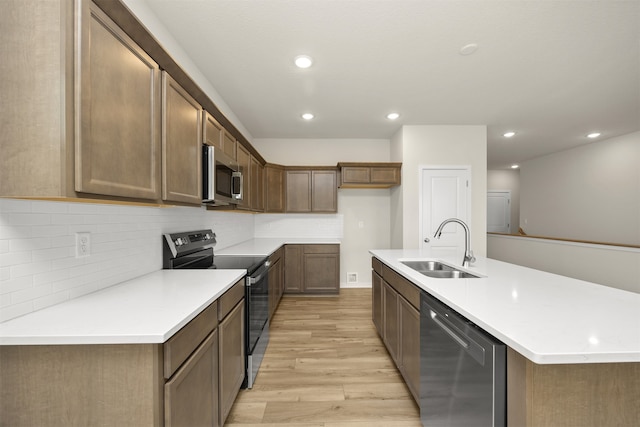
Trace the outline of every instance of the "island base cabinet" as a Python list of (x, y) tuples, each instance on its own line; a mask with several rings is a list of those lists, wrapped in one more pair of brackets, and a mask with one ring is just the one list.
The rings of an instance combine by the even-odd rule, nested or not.
[(419, 403), (420, 373), (420, 328), (419, 293), (418, 288), (381, 263), (378, 259), (372, 257), (372, 319), (377, 331), (404, 379), (415, 401)]
[(86, 426), (97, 425), (140, 426), (159, 426), (163, 424), (163, 374), (162, 345), (62, 345), (40, 346), (0, 346), (0, 426)]
[(571, 426), (590, 427), (613, 426), (638, 426), (640, 421), (640, 363), (620, 363), (540, 365), (532, 362), (509, 347), (507, 353), (507, 424), (511, 427), (534, 427)]

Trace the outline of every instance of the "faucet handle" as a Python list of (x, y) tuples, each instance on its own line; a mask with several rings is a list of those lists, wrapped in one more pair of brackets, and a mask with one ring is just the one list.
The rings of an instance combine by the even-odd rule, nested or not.
[(468, 260), (469, 264), (470, 264), (476, 261), (476, 259), (474, 255), (472, 250), (469, 250), (468, 253)]

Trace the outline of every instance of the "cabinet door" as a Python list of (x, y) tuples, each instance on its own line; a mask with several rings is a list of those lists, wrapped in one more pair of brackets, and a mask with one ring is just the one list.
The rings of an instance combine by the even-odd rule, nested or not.
[(264, 211), (264, 181), (263, 177), (264, 173), (264, 167), (252, 154), (250, 157), (251, 166), (251, 170), (250, 174), (251, 178), (251, 209), (260, 212)]
[(358, 167), (352, 166), (350, 167), (342, 167), (341, 171), (341, 175), (342, 183), (353, 184), (370, 184), (370, 167)]
[(245, 376), (245, 332), (244, 328), (245, 316), (245, 306), (243, 298), (223, 321), (219, 325), (219, 409), (219, 424), (223, 426), (241, 386)]
[(284, 171), (282, 167), (271, 165), (265, 165), (265, 172), (266, 177), (265, 182), (265, 208), (266, 212), (273, 212), (275, 213), (284, 212), (285, 208), (284, 195)]
[(285, 284), (284, 291), (287, 293), (300, 293), (303, 289), (303, 267), (302, 263), (303, 251), (303, 245), (285, 245)]
[(312, 208), (311, 191), (311, 170), (287, 170), (286, 173), (285, 185), (286, 189), (286, 212), (298, 213), (311, 212)]
[(268, 275), (269, 295), (269, 317), (271, 318), (275, 312), (279, 303), (282, 293), (283, 286), (282, 282), (283, 276), (283, 262), (281, 248), (270, 257), (271, 266), (270, 264)]
[(399, 344), (398, 297), (398, 293), (387, 283), (383, 280), (383, 299), (384, 303), (383, 308), (383, 339), (389, 352), (396, 364), (398, 364)]
[(311, 191), (312, 197), (312, 212), (337, 212), (337, 172), (334, 170), (314, 170), (312, 173), (312, 187)]
[(230, 133), (224, 128), (222, 137), (223, 139), (223, 151), (230, 157), (235, 160), (237, 159), (237, 144), (236, 140), (231, 133)]
[(221, 150), (223, 146), (223, 134), (224, 130), (222, 126), (215, 119), (215, 118), (205, 111), (203, 111), (204, 120), (203, 133), (203, 142), (204, 144), (216, 147)]
[(164, 425), (168, 427), (183, 426), (220, 426), (218, 410), (218, 330), (214, 330), (204, 341), (191, 356), (165, 385), (165, 400), (164, 404), (165, 416)]
[(383, 286), (382, 284), (383, 280), (381, 276), (374, 271), (372, 271), (372, 319), (375, 326), (377, 330), (381, 337), (384, 337), (383, 322)]
[(79, 57), (80, 69), (79, 78), (80, 96), (76, 116), (80, 131), (76, 134), (75, 185), (76, 191), (96, 194), (158, 200), (160, 195), (160, 73), (158, 65), (92, 2), (82, 3), (81, 11), (83, 18), (81, 51)]
[(238, 205), (239, 208), (246, 209), (250, 209), (251, 207), (251, 156), (248, 150), (242, 144), (237, 144), (237, 152), (236, 150), (237, 161), (243, 175), (243, 198)]
[(202, 108), (186, 91), (165, 72), (163, 72), (163, 117), (162, 124), (163, 132), (162, 143), (163, 200), (188, 203), (200, 205), (202, 201), (202, 176), (201, 154)]
[(370, 180), (371, 184), (381, 184), (400, 185), (400, 167), (371, 167), (370, 174)]
[(399, 344), (400, 351), (399, 352), (400, 360), (398, 364), (401, 372), (415, 400), (419, 403), (420, 369), (420, 312), (401, 296), (398, 297), (399, 307), (399, 331), (400, 335)]
[(319, 244), (321, 245), (304, 245), (303, 271), (304, 281), (303, 291), (306, 293), (339, 293), (339, 272), (340, 268), (339, 263), (339, 245)]

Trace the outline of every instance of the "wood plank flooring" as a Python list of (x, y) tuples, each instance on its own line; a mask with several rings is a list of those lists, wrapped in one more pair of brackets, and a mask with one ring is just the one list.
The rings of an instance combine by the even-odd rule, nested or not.
[(241, 391), (224, 426), (230, 427), (263, 427), (267, 426), (310, 427), (420, 427), (419, 410), (397, 369), (376, 332), (371, 319), (371, 288), (349, 288), (340, 290), (340, 297), (312, 297), (284, 296), (270, 326), (270, 342), (253, 388)]

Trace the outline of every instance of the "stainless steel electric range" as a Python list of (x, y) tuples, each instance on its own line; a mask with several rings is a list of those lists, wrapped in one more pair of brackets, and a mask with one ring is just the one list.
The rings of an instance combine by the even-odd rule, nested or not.
[(216, 244), (216, 234), (211, 230), (199, 230), (186, 232), (165, 234), (163, 240), (163, 269), (247, 269), (247, 274), (245, 278), (245, 321), (246, 329), (245, 333), (246, 373), (243, 388), (252, 388), (269, 340), (269, 317), (268, 270), (270, 264), (267, 257), (223, 255), (214, 255), (213, 249)]

